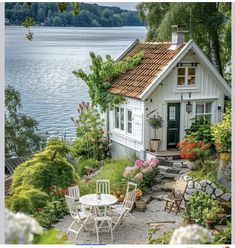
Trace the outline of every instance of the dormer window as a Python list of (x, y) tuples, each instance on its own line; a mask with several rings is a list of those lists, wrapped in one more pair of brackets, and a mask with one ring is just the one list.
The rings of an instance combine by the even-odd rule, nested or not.
[(177, 70), (177, 86), (195, 86), (196, 72), (196, 68), (194, 67), (178, 67)]

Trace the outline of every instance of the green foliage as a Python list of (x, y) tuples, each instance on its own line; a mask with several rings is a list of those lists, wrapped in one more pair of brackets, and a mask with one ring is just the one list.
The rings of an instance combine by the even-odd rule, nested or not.
[(38, 124), (36, 120), (32, 118), (27, 116), (20, 111), (21, 107), (20, 93), (11, 86), (7, 86), (5, 90), (5, 106), (6, 110), (5, 111), (5, 157), (7, 158), (12, 156), (22, 156), (22, 157), (31, 155), (35, 152), (41, 149), (45, 144), (45, 137), (39, 133)]
[(32, 17), (26, 17), (25, 21), (21, 24), (26, 28), (30, 28), (28, 27), (33, 26), (35, 25), (34, 21)]
[(188, 208), (186, 212), (183, 215), (186, 220), (186, 216), (189, 215), (190, 217), (190, 219), (194, 220), (196, 224), (202, 225), (205, 226), (205, 219), (203, 215), (203, 213), (207, 208), (209, 211), (214, 208), (219, 209), (218, 201), (217, 200), (213, 200), (207, 193), (203, 192), (196, 192), (190, 199), (188, 204)]
[[(31, 16), (36, 24), (39, 25), (52, 26), (60, 23), (60, 25), (65, 27), (70, 26), (77, 26), (86, 27), (93, 26), (97, 27), (102, 26), (106, 27), (131, 26), (135, 26), (144, 25), (138, 17), (137, 11), (133, 11), (123, 10), (117, 7), (110, 7), (102, 6), (95, 4), (86, 3), (70, 2), (60, 2), (56, 3), (42, 2), (32, 2), (29, 7), (27, 3), (6, 3), (5, 12), (5, 16), (10, 20), (10, 24), (17, 25), (21, 25), (27, 16)], [(55, 18), (60, 21), (56, 23), (54, 21)], [(107, 12), (112, 14), (107, 15)]]
[(201, 167), (189, 172), (188, 175), (196, 179), (201, 180), (208, 180), (213, 182), (219, 188), (226, 192), (226, 189), (222, 184), (218, 183), (217, 178), (217, 170), (218, 170), (216, 165), (216, 161), (212, 159), (208, 160), (205, 160)]
[(87, 159), (94, 158), (92, 159), (102, 160), (110, 156), (108, 137), (106, 137), (104, 129), (104, 122), (99, 113), (97, 109), (92, 109), (89, 104), (85, 104), (84, 102), (79, 105), (78, 111), (80, 114), (78, 120), (74, 121), (77, 125), (77, 137), (72, 146), (77, 155), (82, 156)]
[[(130, 162), (127, 158), (122, 160), (107, 160), (102, 168), (98, 174), (90, 180), (88, 181), (82, 180), (79, 185), (81, 195), (92, 193), (96, 193), (96, 180), (99, 179), (108, 179), (110, 180), (110, 184), (111, 190), (112, 193), (119, 189), (120, 184), (125, 180), (123, 176), (123, 171), (126, 166), (130, 164)], [(125, 186), (126, 188), (126, 183)]]
[(148, 230), (148, 238), (149, 244), (169, 244), (174, 231), (174, 230), (175, 229), (164, 232), (164, 234), (158, 238), (154, 238), (153, 235), (155, 234), (156, 230), (160, 230), (156, 228), (158, 227), (153, 227)]
[(105, 112), (108, 106), (111, 110), (114, 106), (124, 102), (124, 98), (118, 95), (115, 95), (108, 93), (108, 89), (110, 89), (111, 85), (111, 80), (116, 77), (120, 76), (123, 73), (137, 65), (141, 62), (144, 56), (143, 52), (141, 52), (132, 57), (129, 57), (123, 61), (119, 61), (115, 62), (109, 55), (106, 55), (106, 59), (105, 61), (99, 56), (95, 55), (95, 53), (91, 51), (90, 55), (91, 59), (91, 63), (92, 63), (90, 67), (91, 73), (87, 74), (82, 70), (74, 71), (72, 72), (76, 77), (80, 78), (85, 81), (89, 89), (89, 94), (91, 98), (93, 106), (99, 106), (102, 112)]
[(231, 244), (232, 242), (232, 227), (231, 222), (228, 222), (227, 225), (226, 229), (222, 231), (217, 235), (215, 235), (214, 239), (214, 243), (217, 244)]
[[(197, 3), (161, 3), (156, 2), (154, 3), (140, 3), (137, 7), (139, 11), (141, 19), (146, 22), (149, 27), (149, 30), (147, 36), (147, 41), (162, 41), (171, 40), (172, 25), (176, 25), (185, 26), (184, 30), (189, 30), (191, 38), (195, 41), (208, 57), (212, 59), (212, 63), (217, 67), (219, 71), (224, 73), (227, 69), (231, 61), (231, 3), (219, 3), (211, 2), (203, 3), (205, 2)], [(230, 67), (230, 73), (231, 71), (231, 65)]]
[(42, 234), (35, 237), (33, 243), (36, 244), (68, 244), (68, 238), (66, 234), (62, 234), (60, 230), (53, 228), (47, 231)]
[(77, 163), (77, 167), (79, 175), (79, 176), (83, 177), (84, 175), (88, 175), (93, 172), (97, 170), (101, 166), (101, 162), (95, 159), (88, 159), (80, 158)]
[(51, 139), (48, 143), (44, 150), (34, 155), (33, 158), (23, 163), (16, 168), (13, 175), (13, 179), (11, 189), (11, 198), (8, 204), (12, 210), (33, 214), (42, 226), (47, 228), (52, 226), (50, 225), (66, 214), (67, 214), (67, 209), (64, 200), (64, 195), (68, 186), (75, 183), (78, 179), (78, 178), (72, 165), (66, 160), (66, 156), (69, 151), (69, 149), (63, 140)]
[(232, 134), (231, 115), (231, 108), (228, 108), (223, 117), (223, 121), (221, 123), (217, 123), (213, 125), (212, 130), (216, 146), (217, 151), (220, 153), (227, 152), (231, 152), (231, 138)]

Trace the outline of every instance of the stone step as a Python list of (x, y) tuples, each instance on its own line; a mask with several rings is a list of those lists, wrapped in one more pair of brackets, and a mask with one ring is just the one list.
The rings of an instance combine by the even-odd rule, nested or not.
[(160, 165), (159, 167), (161, 175), (163, 173), (171, 173), (180, 174), (178, 173), (182, 170), (174, 167), (162, 166)]
[(175, 180), (173, 179), (178, 179), (180, 176), (180, 174), (176, 173), (178, 174), (174, 173), (167, 173), (161, 172), (163, 173), (160, 172), (163, 177), (164, 175), (164, 178), (170, 179)]

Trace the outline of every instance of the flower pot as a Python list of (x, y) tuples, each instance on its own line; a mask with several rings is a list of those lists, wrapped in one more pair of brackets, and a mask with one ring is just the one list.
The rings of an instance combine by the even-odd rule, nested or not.
[(216, 222), (215, 220), (209, 220), (209, 219), (205, 221), (206, 223), (207, 228), (211, 230), (214, 229)]
[(220, 159), (227, 161), (231, 160), (231, 153), (220, 153)]
[(150, 142), (150, 150), (156, 152), (154, 151), (158, 151), (160, 149), (160, 145), (161, 143), (160, 139), (151, 139)]
[(138, 199), (140, 200), (136, 200), (135, 203), (135, 209), (139, 211), (145, 211), (146, 209), (146, 204), (147, 206), (146, 200), (142, 199)]

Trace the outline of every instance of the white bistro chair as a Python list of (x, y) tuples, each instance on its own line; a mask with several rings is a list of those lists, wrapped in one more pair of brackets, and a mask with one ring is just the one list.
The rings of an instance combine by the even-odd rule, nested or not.
[(132, 215), (130, 213), (132, 210), (136, 197), (136, 190), (132, 190), (134, 191), (127, 192), (125, 196), (124, 200), (122, 204), (118, 205), (111, 206), (111, 211), (114, 213), (119, 215), (119, 216), (116, 222), (114, 223), (113, 230), (115, 229), (119, 222), (123, 221), (125, 217), (129, 214), (132, 218)]
[[(93, 214), (88, 212), (78, 211), (77, 205), (74, 199), (74, 198), (71, 197), (67, 195), (65, 195), (66, 203), (68, 207), (70, 214), (73, 219), (73, 221), (69, 227), (67, 231), (67, 235), (70, 232), (72, 232), (76, 234), (76, 240), (78, 236), (78, 235), (82, 228), (83, 228), (86, 230), (87, 230), (86, 225), (87, 222), (90, 217), (94, 215)], [(73, 229), (75, 225), (77, 226), (77, 229)]]
[(78, 201), (80, 197), (80, 192), (79, 187), (77, 184), (76, 186), (72, 186), (68, 188), (68, 195), (73, 198), (74, 198), (75, 201)]
[(102, 194), (110, 194), (110, 181), (105, 179), (101, 179), (103, 180), (96, 180), (96, 188), (97, 192), (101, 193)]
[(137, 184), (132, 182), (129, 182), (128, 180), (126, 193), (128, 193), (130, 191), (136, 190), (137, 188)]

